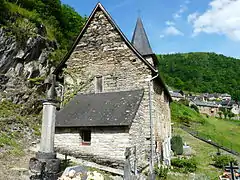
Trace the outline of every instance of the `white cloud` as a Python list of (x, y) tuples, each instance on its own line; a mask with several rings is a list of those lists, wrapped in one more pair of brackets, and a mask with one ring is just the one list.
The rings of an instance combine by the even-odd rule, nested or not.
[(194, 22), (197, 18), (199, 14), (196, 12), (191, 14), (187, 17), (188, 22), (190, 23)]
[(165, 31), (164, 29), (164, 34), (167, 36), (171, 36), (169, 35), (176, 36), (183, 36), (184, 35), (180, 30), (173, 26), (168, 26), (170, 27), (166, 27)]
[(180, 18), (182, 16), (178, 13), (174, 13), (176, 14), (173, 14), (173, 18), (176, 19)]
[(161, 33), (160, 38), (164, 38), (165, 36), (166, 35), (162, 34)]
[(240, 41), (240, 0), (212, 0), (209, 4), (209, 8), (202, 14), (200, 15), (195, 13), (191, 14), (188, 16), (188, 20), (193, 26), (193, 34), (196, 35), (202, 32), (210, 34), (213, 33), (222, 34), (234, 40)]
[(183, 4), (180, 5), (179, 10), (175, 13), (173, 14), (173, 18), (176, 19), (180, 18), (184, 12), (186, 12), (188, 9), (187, 5), (191, 2), (189, 0), (185, 0)]
[(168, 26), (172, 26), (176, 24), (172, 21), (167, 21), (164, 23)]

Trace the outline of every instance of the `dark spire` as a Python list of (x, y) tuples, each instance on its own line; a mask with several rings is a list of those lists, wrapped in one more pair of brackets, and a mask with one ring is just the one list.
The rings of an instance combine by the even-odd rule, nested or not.
[(148, 55), (153, 54), (152, 50), (150, 46), (149, 39), (148, 41), (147, 35), (144, 29), (142, 21), (139, 17), (137, 20), (137, 21), (133, 36), (132, 41), (133, 46), (144, 56), (144, 55)]

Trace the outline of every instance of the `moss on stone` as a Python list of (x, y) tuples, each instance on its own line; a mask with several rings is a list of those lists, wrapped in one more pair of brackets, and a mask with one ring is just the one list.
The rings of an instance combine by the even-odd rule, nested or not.
[(35, 85), (39, 85), (43, 83), (46, 77), (44, 76), (40, 76), (42, 77), (30, 78), (28, 80), (29, 82)]

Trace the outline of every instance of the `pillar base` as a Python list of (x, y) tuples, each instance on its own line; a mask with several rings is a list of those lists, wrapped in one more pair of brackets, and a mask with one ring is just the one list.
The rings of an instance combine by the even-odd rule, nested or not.
[[(60, 173), (60, 164), (61, 160), (56, 158), (50, 159), (42, 159), (43, 158), (44, 155), (40, 153), (39, 153), (36, 155), (40, 156), (38, 155), (40, 154), (41, 158), (41, 159), (38, 158), (31, 158), (29, 162), (29, 168), (31, 172), (30, 180), (57, 180), (60, 176), (59, 171)], [(45, 155), (47, 157), (49, 157), (49, 154)]]
[(56, 153), (53, 152), (49, 153), (38, 151), (36, 154), (36, 158), (39, 159), (56, 159)]

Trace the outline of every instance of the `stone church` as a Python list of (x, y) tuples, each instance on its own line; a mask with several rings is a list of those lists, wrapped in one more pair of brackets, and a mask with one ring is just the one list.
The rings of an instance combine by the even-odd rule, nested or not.
[(126, 37), (102, 5), (99, 2), (92, 12), (84, 27), (78, 36), (70, 51), (66, 55), (54, 72), (57, 76), (60, 83), (63, 83), (65, 91), (64, 99), (66, 103), (57, 113), (56, 120), (55, 146), (57, 151), (66, 154), (94, 162), (112, 167), (123, 167), (125, 159), (125, 155), (126, 148), (130, 149), (134, 149), (137, 167), (145, 167), (148, 163), (150, 157), (151, 141), (153, 146), (154, 158), (166, 162), (170, 162), (170, 149), (171, 127), (170, 110), (169, 105), (172, 100), (166, 87), (157, 70), (157, 59), (150, 46), (147, 36), (140, 18), (138, 18), (131, 43)]

